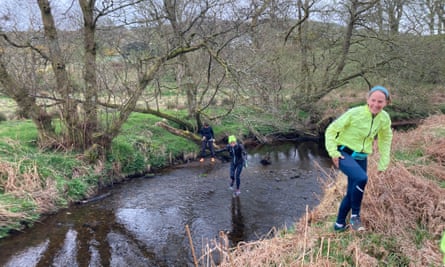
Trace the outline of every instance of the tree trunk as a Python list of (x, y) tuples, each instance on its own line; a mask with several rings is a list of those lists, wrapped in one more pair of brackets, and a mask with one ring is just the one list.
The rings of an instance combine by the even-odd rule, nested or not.
[[(159, 122), (155, 124), (173, 134), (184, 138), (189, 140), (193, 142), (199, 146), (201, 145), (201, 141), (202, 141), (200, 136), (189, 131), (185, 130), (181, 130), (173, 127), (164, 122)], [(219, 148), (221, 147), (214, 143), (214, 148), (217, 149), (221, 149)]]
[[(151, 114), (156, 116), (173, 122), (178, 124), (180, 129), (186, 130), (189, 131), (193, 131), (195, 127), (191, 124), (178, 118), (165, 113), (161, 112), (160, 111), (148, 108), (139, 108), (135, 107), (133, 110), (135, 112), (147, 114)], [(100, 102), (97, 103), (102, 106), (106, 107), (118, 109), (120, 105), (108, 103)]]
[(89, 1), (81, 0), (80, 4), (82, 11), (85, 26), (83, 31), (84, 37), (84, 48), (85, 52), (84, 63), (85, 67), (84, 72), (85, 90), (83, 94), (85, 99), (83, 112), (84, 112), (83, 118), (78, 125), (84, 129), (83, 134), (84, 134), (83, 147), (85, 149), (92, 145), (94, 134), (98, 131), (97, 110), (96, 102), (98, 99), (97, 89), (96, 60), (96, 45), (95, 34), (96, 26), (94, 20), (94, 13), (93, 13), (95, 1)]
[(15, 101), (19, 107), (23, 109), (36, 125), (38, 132), (40, 145), (44, 147), (52, 147), (55, 142), (56, 138), (55, 130), (52, 124), (52, 119), (50, 115), (43, 109), (37, 105), (34, 97), (30, 95), (27, 89), (20, 86), (18, 82), (13, 79), (8, 73), (6, 67), (1, 59), (2, 54), (0, 51), (0, 83), (7, 95)]
[(61, 120), (65, 127), (65, 146), (82, 149), (84, 148), (82, 138), (78, 133), (77, 120), (78, 122), (77, 109), (77, 103), (74, 99), (73, 92), (69, 82), (68, 74), (67, 74), (65, 61), (61, 51), (54, 19), (51, 10), (50, 4), (48, 0), (38, 0), (38, 5), (41, 13), (46, 41), (47, 46), (49, 50), (50, 58), (49, 57), (56, 79), (57, 91), (61, 96), (63, 100), (60, 112), (61, 116)]

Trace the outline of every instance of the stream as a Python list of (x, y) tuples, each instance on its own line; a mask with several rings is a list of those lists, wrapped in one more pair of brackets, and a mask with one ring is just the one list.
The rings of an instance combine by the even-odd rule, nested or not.
[[(134, 178), (126, 182), (111, 187), (100, 193), (110, 195), (100, 200), (82, 205), (76, 205), (46, 217), (24, 232), (0, 240), (0, 266), (180, 266), (195, 266), (190, 241), (198, 259), (207, 245), (218, 239), (221, 231), (226, 233), (231, 247), (242, 241), (247, 242), (269, 237), (274, 231), (290, 227), (304, 215), (307, 207), (312, 208), (318, 204), (322, 193), (321, 183), (331, 163), (323, 147), (312, 142), (264, 146), (248, 150), (248, 167), (244, 169), (241, 175), (241, 194), (235, 198), (229, 188), (229, 163), (219, 159), (213, 164), (208, 159), (203, 163), (196, 161), (181, 165), (171, 167), (158, 173), (153, 177)], [(271, 165), (261, 165), (260, 160), (266, 156), (270, 157)], [(191, 239), (185, 230), (189, 227)]]

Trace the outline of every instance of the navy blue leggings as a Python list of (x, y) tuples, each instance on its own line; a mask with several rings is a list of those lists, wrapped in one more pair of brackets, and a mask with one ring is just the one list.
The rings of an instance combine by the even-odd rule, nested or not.
[(236, 164), (232, 162), (231, 161), (230, 170), (230, 177), (232, 181), (231, 183), (233, 186), (234, 181), (236, 181), (236, 189), (239, 189), (240, 187), (240, 175), (242, 171), (243, 167), (243, 162)]
[(201, 142), (201, 157), (205, 157), (206, 154), (205, 151), (207, 147), (209, 148), (211, 155), (211, 157), (215, 157), (214, 146), (213, 147), (213, 142), (208, 140), (205, 140)]
[(361, 205), (366, 184), (368, 179), (367, 172), (367, 159), (363, 160), (356, 160), (348, 154), (341, 150), (341, 154), (345, 157), (339, 160), (339, 168), (348, 178), (347, 191), (340, 205), (337, 219), (336, 223), (345, 225), (346, 218), (350, 210), (352, 214), (360, 216), (360, 209)]

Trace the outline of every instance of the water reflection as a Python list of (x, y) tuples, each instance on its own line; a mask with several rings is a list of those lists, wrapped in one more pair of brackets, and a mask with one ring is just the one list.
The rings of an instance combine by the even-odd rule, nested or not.
[(266, 169), (270, 165), (274, 164), (273, 170), (278, 166), (286, 167), (289, 163), (296, 164), (293, 166), (301, 170), (314, 170), (314, 161), (318, 161), (321, 165), (325, 165), (324, 161), (328, 156), (322, 144), (311, 142), (305, 142), (303, 143), (296, 143), (291, 145), (287, 143), (271, 146), (260, 146), (249, 151), (249, 162), (260, 162), (264, 159), (267, 158), (270, 164), (263, 164)]
[(236, 246), (239, 242), (244, 241), (244, 222), (243, 217), (241, 211), (241, 201), (239, 196), (235, 197), (232, 197), (231, 207), (232, 225), (232, 229), (229, 234), (228, 237), (232, 244), (232, 246)]
[(43, 254), (47, 249), (48, 247), (49, 241), (48, 239), (36, 246), (33, 246), (29, 247), (22, 251), (20, 251), (9, 260), (10, 261), (5, 264), (5, 267), (29, 266), (36, 266)]
[(63, 246), (62, 247), (57, 253), (54, 258), (53, 265), (56, 266), (78, 266), (76, 259), (77, 253), (77, 245), (78, 238), (77, 240), (78, 235), (77, 231), (73, 230), (74, 229), (69, 229), (66, 234), (66, 235)]

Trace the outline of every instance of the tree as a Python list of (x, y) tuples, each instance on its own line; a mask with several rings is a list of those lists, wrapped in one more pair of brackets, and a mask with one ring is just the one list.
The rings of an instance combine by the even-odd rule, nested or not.
[[(224, 65), (224, 60), (212, 48), (210, 44), (212, 40), (211, 32), (199, 32), (194, 23), (187, 24), (188, 28), (179, 28), (176, 20), (179, 16), (176, 4), (180, 2), (166, 0), (161, 7), (157, 1), (132, 0), (106, 1), (83, 0), (73, 1), (71, 6), (65, 8), (64, 17), (81, 18), (81, 25), (65, 31), (57, 27), (56, 18), (61, 16), (61, 7), (48, 0), (38, 0), (31, 8), (39, 8), (42, 30), (16, 31), (5, 29), (1, 30), (2, 44), (0, 70), (0, 82), (4, 93), (15, 100), (21, 109), (26, 111), (35, 123), (39, 132), (39, 142), (42, 147), (73, 149), (84, 151), (98, 144), (103, 152), (109, 149), (113, 138), (117, 136), (122, 126), (134, 110), (141, 110), (138, 104), (149, 86), (170, 62), (177, 58), (181, 61), (187, 63), (186, 54), (205, 49), (211, 59)], [(42, 85), (34, 94), (29, 85), (13, 68), (14, 54), (38, 56), (40, 61), (50, 65), (42, 75), (36, 75), (36, 82)], [(166, 43), (150, 44), (157, 48), (152, 51), (143, 51), (132, 58), (122, 52), (122, 47), (132, 43), (138, 31), (137, 24), (145, 27), (143, 33), (150, 33)], [(112, 36), (126, 35), (117, 46), (109, 48), (108, 53), (116, 49), (119, 56), (117, 62), (107, 61), (107, 57), (101, 56), (103, 40), (97, 36), (103, 37), (103, 31)], [(173, 31), (162, 25), (162, 31), (173, 32), (176, 39), (172, 41), (153, 31), (155, 23), (162, 24), (164, 17), (168, 19)], [(149, 20), (141, 20), (135, 15), (142, 5), (148, 5), (152, 8)], [(194, 19), (204, 21), (204, 15), (212, 6), (208, 1)], [(142, 111), (175, 120), (170, 116), (163, 114), (157, 110), (147, 108)], [(52, 108), (58, 116), (54, 117), (49, 115), (47, 101), (51, 102)], [(54, 123), (58, 120), (62, 127), (61, 135), (55, 131)], [(187, 127), (192, 126), (184, 122), (180, 125)], [(200, 8), (200, 0), (193, 8)], [(33, 77), (31, 70), (26, 78)], [(188, 36), (183, 35), (189, 30)]]
[[(320, 9), (316, 1), (299, 1), (297, 12), (297, 22), (288, 32), (286, 40), (290, 39), (296, 30), (295, 40), (300, 52), (296, 54), (300, 66), (299, 79), (295, 84), (301, 85), (299, 90), (295, 90), (294, 98), (297, 102), (297, 106), (308, 111), (312, 109), (313, 104), (332, 91), (349, 83), (356, 78), (365, 78), (366, 74), (371, 73), (394, 59), (394, 57), (385, 57), (369, 60), (369, 58), (387, 45), (388, 35), (379, 31), (375, 26), (376, 21), (373, 15), (378, 5), (378, 1), (362, 1), (353, 0), (343, 2), (338, 8), (332, 9), (328, 6)], [(322, 24), (318, 24), (309, 18), (322, 15), (328, 19)], [(331, 23), (333, 17), (340, 17), (345, 19), (338, 24)], [(373, 45), (365, 45), (365, 43), (371, 44), (373, 39), (377, 43)], [(362, 56), (366, 56), (368, 60), (363, 60)], [(381, 24), (378, 20), (377, 26)]]
[[(21, 7), (28, 19), (26, 25), (19, 21), (16, 13), (5, 4), (0, 7), (2, 24), (0, 35), (0, 89), (6, 95), (14, 99), (38, 126), (40, 146), (84, 150), (97, 146), (106, 150), (132, 112), (150, 113), (175, 123), (175, 127), (192, 131), (200, 128), (202, 120), (215, 120), (231, 112), (235, 105), (246, 107), (246, 112), (238, 118), (244, 121), (252, 133), (256, 133), (255, 124), (267, 124), (285, 131), (291, 126), (300, 129), (307, 122), (317, 122), (317, 102), (338, 88), (349, 86), (363, 88), (383, 79), (395, 83), (393, 76), (403, 80), (416, 72), (416, 80), (441, 82), (433, 77), (441, 71), (439, 60), (420, 71), (411, 63), (422, 57), (421, 49), (415, 58), (412, 51), (420, 45), (411, 41), (412, 34), (424, 34), (426, 25), (434, 31), (441, 31), (443, 23), (443, 0), (418, 2), (405, 0), (342, 1), (302, 0), (254, 0), (248, 1), (220, 0), (125, 0), (105, 1), (77, 0), (64, 7), (64, 1), (39, 0), (33, 3), (23, 0), (15, 0)], [(176, 109), (183, 100), (189, 116), (184, 119), (161, 112), (160, 105), (165, 94), (173, 95), (176, 103), (163, 104)], [(430, 46), (434, 53), (443, 49), (437, 37)], [(431, 23), (425, 23), (423, 13), (434, 14)], [(422, 14), (414, 12), (417, 6), (422, 7)], [(60, 123), (61, 132), (55, 130), (56, 123)], [(259, 113), (267, 114), (268, 122)]]
[[(401, 19), (403, 15), (405, 6), (409, 0), (387, 0), (383, 1), (377, 2), (377, 6), (379, 31), (380, 32), (388, 31), (392, 35), (397, 35), (399, 34)], [(389, 25), (386, 27), (384, 26)]]
[[(235, 102), (234, 97), (238, 89), (225, 81), (236, 81), (236, 70), (229, 65), (225, 58), (228, 58), (228, 54), (224, 54), (226, 50), (231, 50), (227, 47), (232, 41), (242, 35), (243, 31), (240, 27), (245, 19), (230, 15), (236, 13), (237, 5), (230, 2), (212, 1), (179, 1), (165, 0), (164, 4), (166, 17), (172, 29), (171, 46), (188, 46), (195, 41), (196, 36), (209, 40), (206, 44), (206, 50), (197, 51), (192, 55), (181, 54), (177, 59), (176, 70), (176, 83), (180, 92), (185, 92), (189, 117), (196, 119), (197, 129), (201, 128), (203, 115), (208, 120), (213, 120), (230, 113)], [(216, 102), (224, 94), (229, 101), (227, 111), (216, 115), (209, 115), (205, 112)]]

